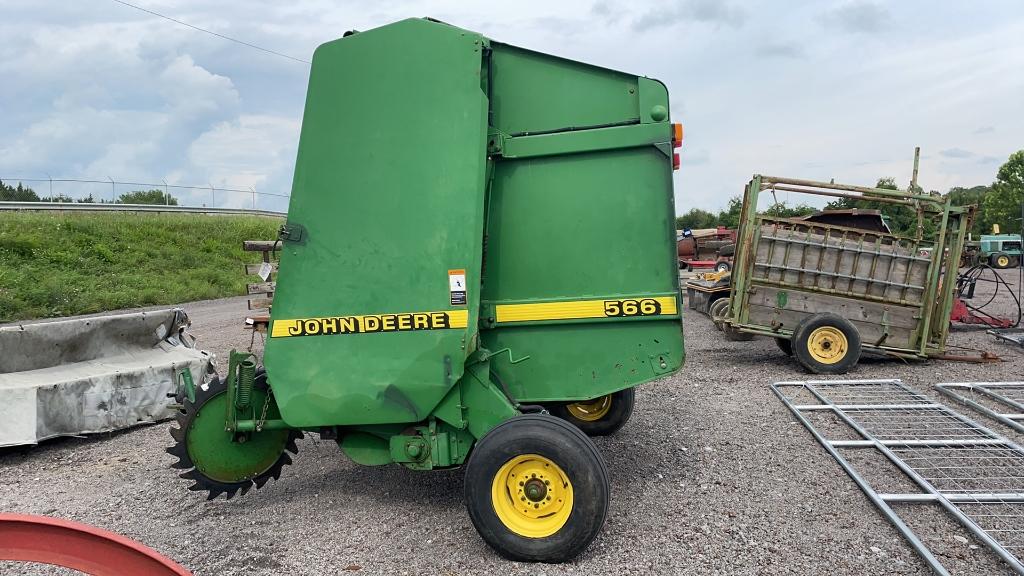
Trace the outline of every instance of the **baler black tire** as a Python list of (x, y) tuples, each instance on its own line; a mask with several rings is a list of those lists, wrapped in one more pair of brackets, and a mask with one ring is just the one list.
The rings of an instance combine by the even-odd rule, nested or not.
[[(831, 375), (847, 373), (855, 367), (861, 354), (861, 337), (856, 327), (847, 319), (832, 313), (818, 313), (806, 317), (796, 325), (791, 343), (794, 357), (810, 373)], [(822, 360), (836, 344), (831, 339), (837, 332), (841, 333), (846, 342), (842, 356), (830, 363)], [(819, 330), (824, 331), (822, 343), (816, 342), (815, 335)], [(821, 349), (815, 352), (811, 348)], [(830, 342), (826, 347), (825, 342)]]
[[(527, 414), (514, 417), (493, 428), (475, 445), (466, 465), (464, 484), (466, 507), (475, 528), (486, 543), (505, 558), (516, 561), (559, 563), (571, 560), (587, 548), (600, 531), (606, 518), (610, 494), (608, 473), (603, 459), (592, 441), (575, 426), (554, 416), (542, 414)], [(567, 519), (554, 533), (541, 537), (529, 537), (515, 533), (499, 516), (495, 506), (495, 498), (502, 494), (494, 485), (504, 466), (523, 455), (535, 455), (551, 461), (564, 472), (572, 489), (572, 506)]]
[(776, 337), (775, 340), (777, 346), (782, 352), (788, 356), (793, 356), (793, 350), (792, 341), (788, 338), (780, 337)]
[(563, 403), (551, 405), (549, 409), (552, 414), (574, 425), (588, 436), (602, 436), (609, 435), (621, 429), (630, 418), (635, 406), (635, 388), (629, 388), (607, 395), (610, 403), (607, 408), (607, 413), (595, 420), (586, 420), (579, 418), (572, 413), (570, 403)]

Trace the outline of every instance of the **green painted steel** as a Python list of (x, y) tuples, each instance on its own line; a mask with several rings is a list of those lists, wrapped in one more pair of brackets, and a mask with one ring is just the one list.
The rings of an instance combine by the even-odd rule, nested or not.
[(462, 375), (465, 357), (473, 350), (479, 290), (469, 290), (465, 306), (451, 305), (448, 270), (464, 269), (467, 283), (479, 285), (482, 244), (487, 102), (479, 77), (485, 40), (477, 34), (424, 20), (408, 20), (320, 45), (314, 56), (287, 223), (304, 228), (304, 238), (283, 245), (272, 320), (459, 310), (468, 311), (468, 328), (406, 331), (267, 339), (265, 365), (284, 419), (294, 426), (347, 425), (422, 421)]
[[(232, 409), (229, 393), (225, 392), (212, 398), (200, 407), (191, 425), (187, 439), (187, 451), (197, 470), (207, 477), (220, 482), (231, 483), (253, 478), (271, 468), (282, 454), (289, 439), (289, 430), (267, 430), (247, 436), (245, 442), (237, 442), (233, 433), (225, 430), (224, 411)], [(267, 392), (255, 389), (252, 394), (252, 401), (262, 406), (267, 399)], [(277, 408), (270, 402), (268, 408), (268, 418), (278, 419)]]
[[(315, 52), (265, 357), (268, 379), (284, 423), (297, 428), (338, 427), (341, 448), (360, 464), (396, 462), (418, 470), (464, 463), (472, 441), (519, 412), (519, 403), (590, 399), (673, 373), (683, 362), (672, 187), (672, 137), (667, 90), (660, 82), (489, 41), (477, 34), (428, 20), (407, 20), (325, 44)], [(542, 312), (523, 314), (521, 306), (537, 305)], [(502, 316), (503, 306), (520, 313)]]
[[(492, 126), (506, 134), (530, 134), (509, 139), (495, 164), (487, 218), (487, 262), (483, 286), (485, 308), (502, 304), (666, 294), (679, 299), (677, 266), (674, 259), (675, 222), (671, 178), (671, 154), (656, 145), (671, 143), (667, 90), (658, 82), (494, 43), (492, 47)], [(493, 325), (482, 333), (483, 344), (493, 350), (509, 348), (516, 357), (530, 356), (530, 361), (514, 364), (500, 356), (491, 361), (493, 370), (516, 399), (530, 402), (565, 399), (584, 400), (620, 390), (675, 371), (683, 362), (683, 345), (678, 314), (650, 322), (587, 322), (560, 319)], [(654, 124), (652, 110), (661, 120)]]

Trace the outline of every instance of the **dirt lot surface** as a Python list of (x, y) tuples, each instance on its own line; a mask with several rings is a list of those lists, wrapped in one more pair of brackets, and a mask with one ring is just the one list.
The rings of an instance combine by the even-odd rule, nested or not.
[[(687, 353), (685, 369), (672, 377), (640, 388), (634, 418), (616, 435), (595, 440), (609, 467), (613, 493), (609, 515), (602, 534), (580, 558), (565, 565), (531, 565), (506, 562), (479, 539), (463, 507), (461, 471), (418, 473), (396, 466), (364, 468), (347, 461), (334, 443), (307, 435), (293, 466), (286, 468), (280, 480), (240, 498), (207, 502), (178, 479), (164, 448), (171, 443), (167, 423), (104, 436), (51, 441), (37, 447), (0, 451), (0, 510), (57, 516), (100, 526), (146, 543), (202, 575), (255, 574), (627, 574), (652, 573), (751, 574), (802, 574), (929, 573), (918, 556), (768, 388), (774, 381), (810, 378), (768, 338), (747, 342), (728, 342), (707, 318), (688, 310), (684, 321)], [(1024, 380), (1024, 350), (995, 343), (992, 337), (977, 329), (955, 329), (951, 344), (995, 351), (1006, 361), (992, 364), (864, 359), (850, 378), (900, 378), (915, 389), (946, 403), (931, 387), (938, 382)], [(943, 562), (957, 573), (1004, 573), (983, 547), (931, 505), (915, 503), (898, 509)], [(239, 323), (246, 313), (244, 298), (187, 304), (200, 344), (224, 359), (230, 347), (247, 348), (250, 339)], [(0, 574), (57, 574), (44, 567), (0, 563)], [(960, 407), (956, 409), (1021, 442), (1010, 428)], [(1009, 299), (1000, 298), (992, 312), (1010, 313)]]

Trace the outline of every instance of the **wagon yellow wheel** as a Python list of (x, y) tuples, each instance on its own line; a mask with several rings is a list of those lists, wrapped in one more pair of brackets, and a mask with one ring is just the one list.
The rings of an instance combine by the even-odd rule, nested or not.
[(474, 447), (466, 466), (465, 482), (465, 501), (471, 520), (484, 541), (504, 557), (519, 561), (562, 562), (571, 560), (586, 548), (601, 530), (607, 511), (610, 492), (607, 471), (603, 460), (591, 440), (572, 424), (550, 415), (528, 414), (509, 419), (488, 432)]
[(630, 418), (635, 406), (635, 388), (630, 388), (589, 400), (547, 406), (552, 414), (569, 422), (576, 426), (588, 436), (601, 436), (613, 433), (620, 429)]
[(861, 340), (857, 328), (848, 320), (835, 314), (821, 313), (809, 316), (796, 325), (791, 343), (793, 355), (804, 368), (813, 373), (820, 374), (844, 374), (853, 368), (859, 360), (861, 348)]
[(842, 360), (849, 353), (849, 342), (841, 330), (831, 326), (821, 326), (809, 334), (807, 344), (809, 353), (815, 361), (825, 364), (834, 364)]

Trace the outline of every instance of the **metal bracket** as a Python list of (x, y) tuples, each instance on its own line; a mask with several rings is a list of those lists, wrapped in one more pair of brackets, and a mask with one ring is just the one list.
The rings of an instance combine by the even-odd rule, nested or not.
[(500, 354), (507, 352), (510, 364), (517, 364), (529, 359), (529, 355), (523, 357), (518, 359), (513, 359), (511, 348), (507, 347), (493, 352), (486, 351), (485, 349), (481, 349), (478, 357), (478, 361), (483, 362)]
[(300, 224), (291, 222), (287, 222), (278, 229), (278, 239), (283, 242), (287, 242), (300, 244), (304, 244), (307, 236), (305, 228)]
[(195, 403), (195, 386), (190, 369), (186, 366), (178, 375), (178, 384), (183, 390), (184, 395), (190, 402)]
[(487, 153), (490, 155), (502, 155), (505, 141), (509, 136), (492, 127), (488, 132), (488, 136)]
[(873, 344), (877, 347), (882, 345), (887, 339), (890, 336), (891, 316), (887, 309), (883, 311), (881, 318), (882, 336)]

